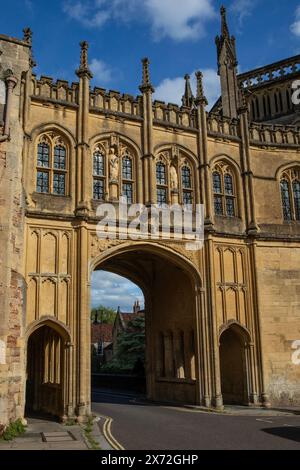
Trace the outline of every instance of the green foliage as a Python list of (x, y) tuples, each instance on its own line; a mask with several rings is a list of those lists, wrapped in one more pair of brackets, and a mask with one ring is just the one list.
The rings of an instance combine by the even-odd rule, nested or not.
[(144, 371), (145, 357), (145, 320), (144, 316), (139, 316), (128, 322), (127, 329), (126, 331), (119, 334), (117, 341), (117, 350), (112, 360), (102, 368), (102, 371), (109, 372), (137, 373), (139, 375), (143, 375)]
[(97, 441), (93, 438), (92, 434), (93, 430), (93, 417), (89, 417), (87, 422), (84, 428), (84, 432), (87, 440), (89, 443), (91, 450), (100, 450), (100, 447)]
[(16, 421), (7, 426), (4, 431), (1, 438), (2, 439), (6, 441), (10, 441), (21, 435), (25, 433), (25, 427), (21, 419), (20, 419)]
[(99, 307), (92, 309), (91, 314), (91, 321), (95, 321), (97, 312), (98, 314), (98, 322), (100, 322), (106, 324), (114, 324), (115, 319), (117, 314), (115, 310), (111, 308), (110, 308), (100, 305)]

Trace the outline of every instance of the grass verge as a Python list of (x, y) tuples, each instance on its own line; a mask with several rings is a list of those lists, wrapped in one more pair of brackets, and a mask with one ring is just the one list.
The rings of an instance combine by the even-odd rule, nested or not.
[(97, 441), (93, 438), (92, 434), (93, 428), (93, 421), (94, 421), (92, 417), (89, 417), (89, 418), (84, 428), (83, 428), (85, 436), (87, 440), (91, 447), (91, 450), (100, 450), (100, 447)]

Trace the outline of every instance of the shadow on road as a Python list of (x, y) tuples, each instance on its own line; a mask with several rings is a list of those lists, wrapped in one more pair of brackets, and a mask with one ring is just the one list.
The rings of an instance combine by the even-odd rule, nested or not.
[(145, 395), (131, 392), (133, 391), (120, 390), (101, 388), (92, 388), (92, 402), (97, 403), (123, 404), (131, 405), (135, 405), (135, 406), (143, 404), (144, 400), (146, 399)]
[(300, 443), (300, 427), (288, 426), (284, 427), (282, 427), (270, 428), (262, 429), (263, 432), (279, 437), (294, 441)]

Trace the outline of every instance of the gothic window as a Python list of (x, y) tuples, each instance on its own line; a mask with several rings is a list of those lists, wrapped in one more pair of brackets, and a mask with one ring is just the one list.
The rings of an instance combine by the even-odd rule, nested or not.
[(126, 197), (127, 202), (128, 204), (132, 204), (134, 199), (133, 190), (133, 161), (127, 150), (126, 150), (124, 155), (122, 159), (122, 193), (124, 197)]
[(181, 171), (182, 181), (182, 192), (183, 204), (186, 205), (192, 205), (193, 203), (193, 197), (192, 180), (192, 176), (191, 169), (186, 165), (184, 166), (183, 166)]
[(44, 135), (40, 138), (37, 149), (37, 173), (36, 188), (37, 192), (42, 193), (54, 194), (61, 196), (65, 196), (67, 192), (67, 175), (68, 171), (67, 150), (66, 146), (60, 137), (56, 137), (53, 133)]
[(93, 200), (105, 200), (105, 182), (106, 178), (105, 171), (105, 156), (104, 152), (99, 149), (101, 148), (96, 148), (93, 157)]
[(220, 216), (235, 217), (237, 214), (237, 207), (235, 185), (234, 177), (232, 172), (230, 168), (227, 164), (220, 163), (216, 165), (216, 166), (213, 172), (213, 187), (214, 203), (215, 215)]
[(160, 207), (168, 203), (168, 198), (167, 193), (168, 195), (167, 176), (166, 165), (161, 161), (159, 161), (156, 165), (156, 172), (157, 194), (157, 203)]
[(300, 169), (291, 169), (284, 172), (281, 179), (281, 193), (283, 216), (284, 220), (289, 221), (295, 220), (300, 221)]

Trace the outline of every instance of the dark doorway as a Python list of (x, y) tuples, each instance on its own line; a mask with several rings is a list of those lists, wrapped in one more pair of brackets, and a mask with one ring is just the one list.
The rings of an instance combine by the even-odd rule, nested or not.
[(236, 332), (234, 328), (228, 328), (222, 335), (220, 341), (220, 356), (221, 378), (221, 385), (224, 404), (228, 404), (243, 405), (247, 404), (246, 370), (245, 345), (244, 346), (243, 336)]
[(48, 326), (42, 326), (31, 335), (28, 341), (27, 358), (26, 406), (26, 414), (45, 414), (58, 417), (63, 416), (63, 342), (61, 336), (53, 329)]

